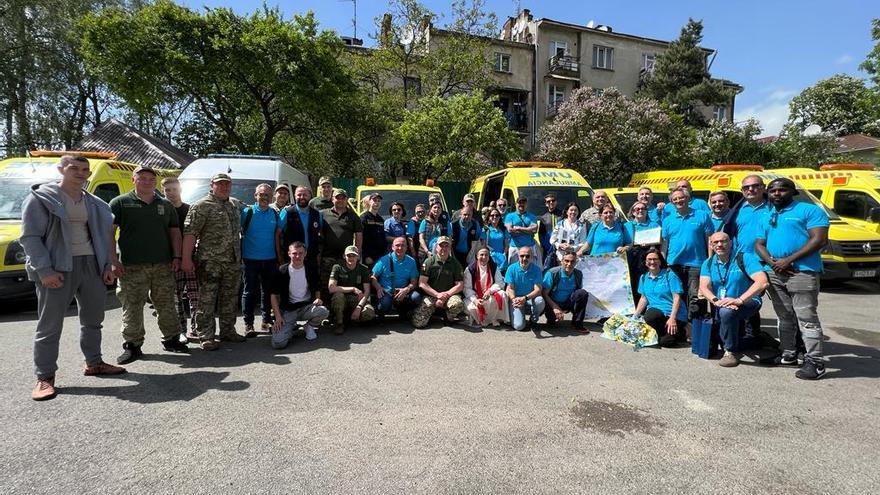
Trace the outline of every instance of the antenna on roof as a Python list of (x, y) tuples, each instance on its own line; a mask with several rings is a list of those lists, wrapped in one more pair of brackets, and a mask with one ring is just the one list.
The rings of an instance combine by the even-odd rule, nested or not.
[(357, 37), (357, 0), (337, 0), (343, 2), (349, 2), (353, 3), (353, 18), (352, 22), (353, 28), (353, 38), (356, 39)]

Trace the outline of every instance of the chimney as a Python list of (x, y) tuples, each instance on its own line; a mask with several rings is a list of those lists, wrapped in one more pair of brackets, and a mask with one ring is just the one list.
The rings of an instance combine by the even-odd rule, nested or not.
[(392, 17), (390, 13), (385, 13), (382, 20), (381, 27), (379, 43), (381, 47), (387, 47), (391, 45), (392, 37)]

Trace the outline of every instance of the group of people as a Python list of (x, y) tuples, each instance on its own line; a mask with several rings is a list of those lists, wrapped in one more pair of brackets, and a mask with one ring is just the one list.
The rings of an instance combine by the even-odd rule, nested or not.
[[(769, 183), (767, 204), (762, 178), (750, 175), (741, 184), (745, 199), (733, 218), (725, 193), (712, 194), (709, 204), (692, 196), (687, 180), (671, 191), (669, 204), (654, 204), (651, 189), (643, 188), (624, 222), (601, 190), (594, 193), (593, 206), (582, 212), (574, 202), (560, 209), (552, 192), (545, 195), (546, 214), (530, 214), (526, 197), (517, 198), (511, 211), (503, 198), (478, 212), (472, 194), (464, 196), (461, 209), (447, 214), (439, 195), (433, 194), (408, 217), (403, 204), (394, 201), (383, 218), (382, 194), (370, 193), (360, 216), (351, 207), (345, 190), (332, 187), (329, 177), (321, 177), (317, 197), (308, 186), (258, 184), (251, 205), (230, 197), (232, 178), (223, 172), (212, 176), (209, 194), (191, 205), (181, 202), (180, 183), (174, 178), (159, 179), (154, 169), (140, 165), (132, 174), (134, 189), (106, 203), (82, 189), (90, 173), (88, 160), (76, 155), (64, 155), (59, 162), (61, 181), (37, 186), (24, 202), (22, 245), (27, 255), (26, 271), (37, 287), (38, 319), (34, 349), (36, 382), (31, 395), (36, 401), (54, 397), (59, 339), (66, 308), (74, 298), (78, 304), (86, 375), (119, 374), (126, 369), (102, 361), (101, 334), (107, 285), (117, 280), (124, 340), (118, 366), (140, 359), (145, 338), (143, 307), (152, 304), (166, 351), (187, 353), (191, 342), (210, 352), (224, 342), (242, 342), (265, 331), (275, 349), (287, 347), (301, 323), (306, 339), (315, 339), (322, 327), (341, 335), (352, 324), (381, 320), (394, 313), (422, 329), (436, 316), (478, 327), (506, 324), (517, 330), (534, 330), (541, 315), (552, 326), (570, 312), (573, 329), (588, 333), (584, 320), (589, 295), (582, 287), (584, 274), (576, 268), (580, 256), (621, 252), (631, 259), (638, 314), (657, 330), (662, 346), (683, 343), (701, 297), (715, 306), (725, 350), (721, 365), (736, 366), (744, 344), (743, 322), (757, 315), (763, 290), (768, 290), (779, 319), (783, 365), (802, 365), (798, 377), (818, 379), (824, 372), (821, 350), (822, 332), (816, 312), (821, 249), (827, 238), (828, 216), (812, 204), (793, 202), (796, 186), (785, 178)], [(638, 231), (660, 228), (664, 246), (634, 243)], [(241, 282), (241, 305), (244, 316), (244, 335), (235, 331)], [(259, 301), (262, 325), (256, 328), (254, 312)]]

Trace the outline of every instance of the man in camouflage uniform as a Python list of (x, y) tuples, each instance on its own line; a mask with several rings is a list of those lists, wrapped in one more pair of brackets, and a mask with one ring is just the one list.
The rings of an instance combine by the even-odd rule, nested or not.
[(424, 293), (424, 297), (419, 305), (413, 312), (412, 323), (415, 328), (425, 328), (436, 310), (446, 310), (446, 320), (454, 320), (465, 311), (465, 305), (461, 295), (464, 287), (463, 276), (463, 269), (460, 264), (451, 253), (451, 246), (452, 240), (447, 236), (443, 236), (438, 239), (434, 255), (430, 256), (425, 260), (419, 282), (420, 290)]
[(123, 353), (117, 359), (118, 364), (127, 364), (141, 357), (145, 334), (143, 308), (149, 297), (155, 307), (159, 328), (163, 335), (162, 342), (166, 352), (188, 352), (187, 345), (179, 340), (181, 330), (180, 323), (176, 316), (176, 286), (173, 273), (179, 266), (180, 260), (181, 240), (178, 215), (172, 204), (156, 192), (157, 173), (151, 168), (139, 165), (133, 172), (132, 179), (135, 187), (131, 192), (119, 196), (110, 201), (110, 207), (114, 217), (114, 233), (119, 229), (119, 249), (122, 261), (116, 259), (115, 249), (111, 250), (111, 257), (114, 273), (119, 279), (117, 294), (122, 306)]
[[(209, 194), (192, 205), (185, 220), (182, 256), (182, 269), (187, 272), (195, 271), (200, 292), (199, 307), (197, 313), (197, 327), (202, 349), (211, 351), (219, 348), (214, 341), (215, 331), (215, 304), (219, 323), (219, 336), (221, 341), (244, 342), (245, 337), (235, 332), (235, 326), (241, 262), (240, 225), (240, 211), (230, 199), (231, 177), (223, 172), (213, 175)], [(193, 261), (195, 251), (197, 266)]]
[(331, 296), (330, 313), (335, 324), (333, 333), (340, 335), (344, 333), (346, 322), (366, 322), (372, 320), (375, 316), (374, 308), (369, 304), (370, 300), (371, 272), (367, 267), (359, 262), (359, 252), (356, 246), (348, 246), (345, 250), (345, 263), (334, 265), (330, 276), (328, 289)]

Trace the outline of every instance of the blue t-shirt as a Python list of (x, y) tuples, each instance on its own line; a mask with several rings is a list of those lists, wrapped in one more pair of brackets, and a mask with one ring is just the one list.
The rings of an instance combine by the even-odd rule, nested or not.
[[(711, 216), (712, 210), (706, 201), (700, 198), (694, 198), (692, 197), (689, 202), (690, 209), (702, 211)], [(663, 208), (662, 220), (665, 220), (669, 216), (675, 214), (677, 210), (674, 204), (670, 201)]]
[[(297, 212), (300, 218), (301, 224), (304, 228), (304, 246), (308, 249), (310, 241), (309, 235), (308, 222), (309, 221), (308, 208), (302, 210), (295, 204), (294, 208)], [(279, 218), (281, 222), (279, 228), (285, 229), (287, 223), (288, 209), (284, 207), (279, 214)], [(319, 227), (323, 224), (323, 216), (319, 214), (317, 215)]]
[[(700, 272), (700, 277), (710, 277), (712, 289), (719, 298), (727, 297), (736, 298), (740, 297), (753, 283), (749, 275), (764, 270), (759, 258), (755, 255), (750, 253), (743, 253), (743, 264), (748, 273), (744, 274), (734, 256), (730, 257), (728, 263), (722, 263), (716, 254), (703, 262)], [(750, 298), (760, 304), (762, 298), (756, 295)]]
[[(410, 255), (404, 255), (404, 259), (401, 261), (397, 259), (393, 252), (380, 258), (373, 266), (372, 273), (376, 276), (379, 283), (386, 292), (390, 292), (394, 288), (401, 288), (407, 286), (411, 280), (418, 280), (419, 274), (415, 260)], [(392, 273), (392, 264), (393, 266), (393, 276)]]
[[(395, 238), (408, 235), (408, 222), (405, 218), (398, 221), (391, 217), (384, 220), (384, 228), (385, 236)], [(389, 241), (388, 246), (392, 245)]]
[(766, 201), (757, 207), (752, 207), (749, 203), (744, 202), (738, 211), (735, 221), (737, 229), (736, 236), (736, 244), (737, 250), (747, 253), (755, 253), (754, 245), (757, 238), (764, 225), (764, 217), (769, 213), (771, 206)]
[[(422, 220), (418, 232), (425, 235), (426, 242), (428, 246), (429, 251), (433, 253), (436, 242), (441, 235), (442, 231), (440, 227), (441, 223), (429, 224), (428, 220)], [(451, 223), (447, 222), (447, 235), (451, 237), (452, 231)]]
[(455, 250), (459, 252), (465, 253), (469, 252), (470, 248), (468, 244), (468, 231), (472, 225), (475, 225), (477, 229), (477, 235), (474, 240), (484, 239), (483, 229), (482, 231), (479, 224), (472, 219), (467, 225), (463, 224), (461, 220), (457, 220), (460, 230), (460, 237), (455, 246)]
[(276, 260), (275, 239), (276, 228), (283, 228), (279, 214), (269, 207), (263, 212), (256, 203), (251, 206), (243, 209), (240, 214), (240, 221), (243, 228), (248, 211), (253, 211), (253, 215), (248, 226), (247, 232), (243, 235), (242, 250), (242, 258), (252, 260)]
[[(538, 223), (537, 217), (528, 212), (521, 214), (515, 211), (507, 214), (503, 220), (508, 229), (512, 226), (516, 226), (529, 227)], [(510, 234), (510, 245), (514, 247), (530, 247), (535, 245), (535, 239), (533, 234), (521, 233), (516, 234)]]
[(489, 226), (486, 231), (487, 235), (487, 245), (491, 252), (497, 252), (506, 254), (504, 247), (504, 242), (510, 238), (508, 231), (505, 229)]
[(417, 223), (415, 220), (410, 219), (406, 225), (406, 235), (411, 238), (416, 237), (420, 224), (420, 222)]
[(661, 232), (662, 238), (666, 240), (668, 244), (667, 262), (671, 265), (682, 265), (694, 267), (700, 267), (702, 263), (708, 256), (708, 249), (706, 237), (714, 232), (713, 226), (708, 213), (700, 210), (690, 210), (684, 217), (676, 210), (664, 218)]
[[(656, 278), (652, 278), (650, 272), (643, 274), (640, 279), (638, 292), (646, 297), (648, 301), (648, 307), (653, 307), (663, 312), (667, 317), (671, 315), (673, 306), (673, 293), (681, 295), (684, 291), (680, 280), (676, 274), (668, 269), (662, 269), (658, 274)], [(676, 319), (680, 321), (687, 321), (687, 304), (682, 296), (680, 303)]]
[[(575, 274), (567, 275), (564, 270), (560, 269), (559, 272), (559, 281), (557, 285), (556, 291), (550, 294), (551, 298), (558, 304), (562, 304), (568, 300), (573, 292), (577, 290)], [(551, 270), (549, 270), (544, 274), (543, 283), (543, 288), (547, 290), (551, 290), (553, 283)]]
[(535, 285), (542, 285), (542, 271), (535, 263), (530, 263), (525, 271), (518, 262), (508, 267), (505, 277), (506, 284), (514, 284), (514, 292), (516, 297), (524, 296), (533, 291)]
[(626, 229), (622, 223), (616, 220), (613, 226), (609, 228), (602, 222), (593, 224), (587, 236), (586, 242), (591, 246), (589, 255), (599, 255), (609, 253), (614, 253), (618, 247), (632, 244), (632, 238), (628, 229)]
[[(829, 219), (825, 211), (815, 205), (804, 202), (795, 201), (778, 212), (774, 207), (763, 219), (763, 227), (756, 238), (761, 239), (766, 239), (768, 253), (775, 258), (784, 258), (794, 253), (806, 244), (809, 239), (809, 229), (829, 226)], [(795, 270), (802, 271), (822, 272), (823, 268), (820, 251), (818, 250), (808, 256), (794, 262), (792, 266)]]
[(657, 211), (656, 205), (648, 205), (647, 210), (647, 218), (649, 221), (655, 223), (658, 227), (662, 223), (662, 219), (665, 215), (663, 209), (659, 214)]

